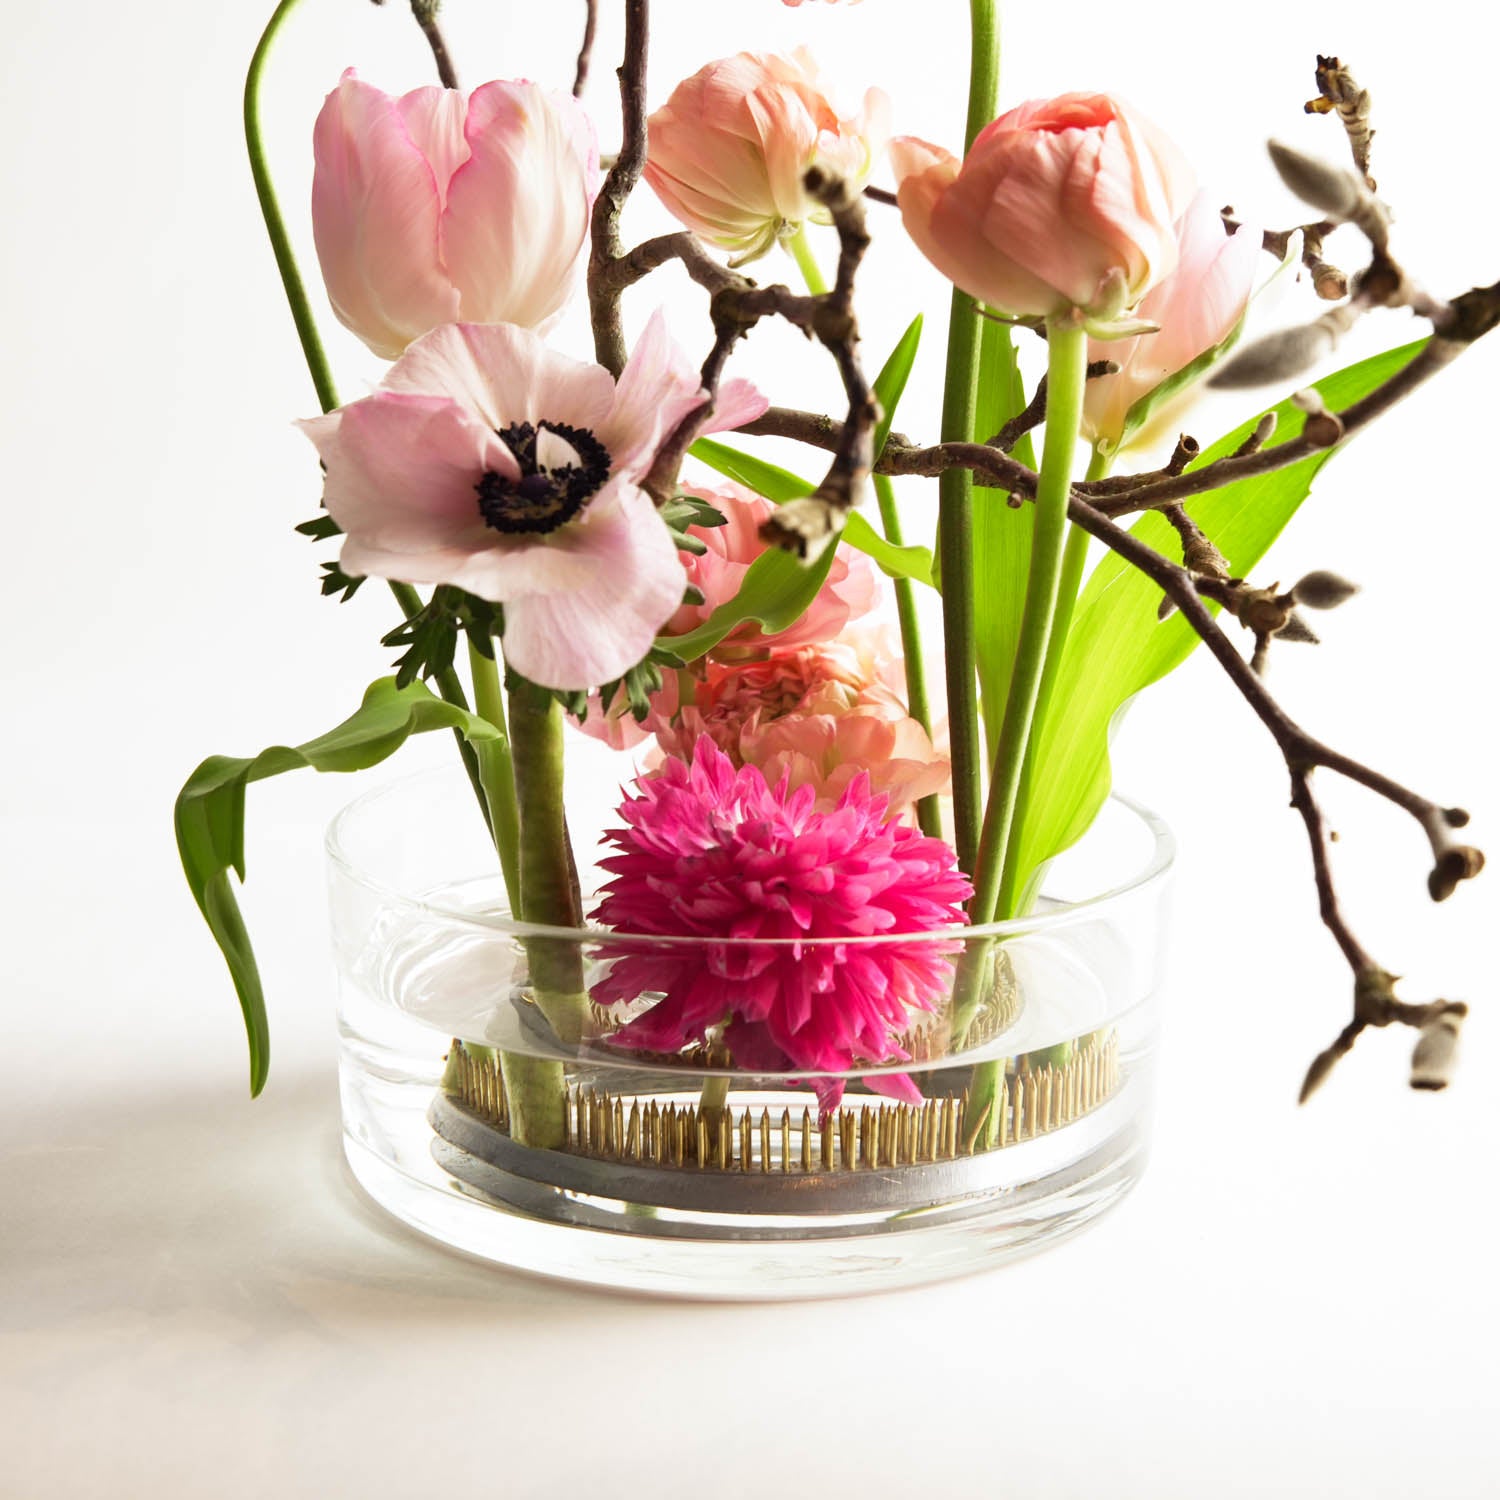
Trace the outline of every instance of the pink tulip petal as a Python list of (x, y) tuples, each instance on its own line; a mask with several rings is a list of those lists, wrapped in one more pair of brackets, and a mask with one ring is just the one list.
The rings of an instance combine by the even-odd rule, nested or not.
[(438, 252), (439, 195), (432, 168), (413, 141), (393, 100), (348, 71), (321, 109), (314, 130), (315, 173), (312, 212), (315, 244), (332, 306), (339, 319), (385, 357), (394, 358), (410, 340), (429, 328), (457, 317), (459, 300), (440, 264)]
[(536, 568), (546, 570), (550, 583), (564, 558), (575, 572), (558, 592), (532, 592), (507, 605), (504, 650), (507, 661), (524, 676), (542, 686), (564, 689), (588, 688), (615, 679), (646, 656), (658, 631), (680, 601), (686, 580), (675, 543), (645, 493), (624, 484), (611, 504), (592, 502), (582, 522), (556, 532), (531, 557)]
[(466, 100), (459, 91), (432, 86), (417, 89), (399, 98), (395, 104), (410, 137), (431, 166), (440, 209), (446, 202), (450, 181), (457, 170), (470, 156), (470, 148), (465, 136)]
[(469, 156), (453, 175), (441, 221), (441, 253), (449, 276), (462, 293), (460, 316), (467, 322), (544, 325), (561, 310), (574, 289), (578, 261), (586, 242), (593, 198), (593, 172), (578, 148), (581, 112), (571, 99), (551, 95), (534, 84), (493, 82), (476, 89), (469, 101), (465, 133)]

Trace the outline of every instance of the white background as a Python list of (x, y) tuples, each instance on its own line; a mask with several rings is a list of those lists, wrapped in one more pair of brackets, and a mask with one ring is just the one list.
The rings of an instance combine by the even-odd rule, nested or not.
[[(1495, 876), (1431, 908), (1420, 835), (1370, 799), (1331, 789), (1341, 881), (1356, 927), (1414, 997), (1465, 996), (1475, 1005), (1458, 1085), (1440, 1097), (1405, 1090), (1408, 1035), (1369, 1036), (1309, 1109), (1293, 1106), (1301, 1070), (1345, 1018), (1347, 976), (1314, 911), (1306, 854), (1276, 753), (1208, 662), (1196, 660), (1134, 713), (1118, 754), (1119, 783), (1169, 816), (1183, 844), (1157, 1155), (1141, 1189), (1097, 1229), (1039, 1259), (941, 1289), (777, 1309), (635, 1303), (481, 1269), (410, 1236), (364, 1205), (340, 1168), (318, 831), (350, 786), (294, 777), (251, 793), (249, 910), (270, 995), (275, 1050), (268, 1092), (251, 1104), (233, 993), (177, 873), (168, 817), (174, 789), (202, 755), (306, 738), (340, 717), (386, 660), (373, 642), (392, 622), (380, 589), (340, 608), (316, 597), (314, 552), (289, 529), (317, 507), (317, 468), (289, 421), (314, 405), (254, 206), (238, 133), (238, 84), (268, 4), (4, 3), (0, 62), (0, 424), (6, 560), (0, 1135), (0, 1496), (10, 1497), (494, 1494), (1228, 1496), (1496, 1494), (1497, 1386)], [(1440, 293), (1500, 277), (1493, 167), (1493, 17), (1451, 3), (1251, 7), (1083, 0), (1071, 6), (1016, 6), (1007, 18), (1006, 100), (1089, 86), (1119, 89), (1179, 138), (1222, 200), (1279, 227), (1297, 214), (1260, 159), (1265, 134), (1335, 150), (1337, 126), (1302, 116), (1315, 51), (1341, 52), (1377, 94), (1377, 177), (1399, 216), (1398, 251)], [(1330, 565), (1366, 588), (1324, 626), (1325, 645), (1281, 651), (1275, 681), (1288, 706), (1334, 742), (1474, 812), (1477, 841), (1500, 842), (1493, 752), (1496, 346), (1483, 346), (1331, 466), (1265, 577)], [(653, 104), (679, 76), (737, 47), (811, 43), (850, 98), (875, 81), (895, 95), (899, 128), (953, 145), (961, 124), (962, 0), (869, 0), (858, 8), (660, 0)], [(311, 117), (347, 62), (393, 91), (428, 81), (429, 61), (400, 1), (307, 0), (272, 63), (269, 144), (304, 253)], [(449, 34), (463, 77), (569, 78), (582, 4), (450, 0)], [(883, 217), (863, 308), (871, 350), (883, 353), (921, 299), (940, 326), (944, 294)], [(769, 334), (742, 367), (772, 374), (778, 399), (833, 404), (827, 371), (784, 372), (792, 339)], [(932, 435), (941, 335), (933, 336), (901, 427)], [(612, 140), (615, 6), (608, 1), (591, 99)], [(359, 394), (380, 367), (340, 332), (329, 338), (345, 393)], [(702, 307), (669, 279), (680, 334), (696, 348)], [(1405, 340), (1410, 324), (1390, 314), (1346, 352)], [(1193, 417), (1204, 440), (1245, 414), (1242, 401)], [(408, 748), (406, 769), (451, 753), (437, 742)], [(632, 227), (659, 223), (643, 194)]]

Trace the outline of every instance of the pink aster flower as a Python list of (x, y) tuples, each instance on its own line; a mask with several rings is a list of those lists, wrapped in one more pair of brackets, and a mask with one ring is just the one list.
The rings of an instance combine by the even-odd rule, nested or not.
[(737, 766), (756, 766), (772, 785), (785, 779), (793, 789), (811, 788), (819, 810), (831, 811), (856, 779), (866, 777), (872, 793), (887, 799), (889, 816), (909, 818), (921, 798), (948, 790), (951, 767), (921, 725), (911, 718), (899, 695), (901, 666), (883, 631), (861, 631), (850, 638), (744, 660), (708, 660), (693, 683), (694, 695), (669, 722), (652, 724), (659, 746), (669, 758), (690, 759), (699, 740), (707, 736)]
[[(412, 343), (373, 395), (303, 424), (326, 465), (325, 504), (346, 535), (340, 562), (346, 572), (416, 583), (450, 584), (505, 606), (504, 656), (517, 672), (544, 687), (582, 691), (619, 676), (644, 657), (655, 635), (680, 602), (686, 579), (674, 541), (639, 482), (649, 468), (664, 435), (705, 398), (690, 362), (671, 343), (659, 313), (642, 336), (617, 383), (605, 369), (554, 354), (529, 330), (509, 325), (446, 324)], [(721, 388), (714, 427), (735, 427), (763, 411), (766, 403), (752, 388), (736, 381)]]
[[(958, 943), (925, 936), (964, 922), (963, 905), (972, 891), (948, 845), (888, 816), (885, 801), (856, 779), (830, 812), (817, 811), (811, 789), (769, 784), (757, 767), (738, 768), (706, 737), (688, 761), (670, 760), (659, 775), (642, 780), (620, 810), (626, 826), (606, 836), (617, 852), (600, 863), (612, 876), (594, 918), (623, 934), (722, 940), (655, 947), (621, 944), (593, 996), (601, 1004), (627, 1003), (654, 991), (663, 997), (613, 1036), (616, 1046), (670, 1053), (703, 1041), (718, 1028), (737, 1066), (758, 1071), (833, 1074), (907, 1059), (896, 1040), (919, 1012), (934, 1010), (947, 994)], [(921, 1099), (909, 1076), (872, 1076), (871, 1086), (909, 1101)], [(844, 1081), (827, 1076), (810, 1080), (826, 1110), (837, 1105)], [(863, 937), (911, 938), (861, 944)]]

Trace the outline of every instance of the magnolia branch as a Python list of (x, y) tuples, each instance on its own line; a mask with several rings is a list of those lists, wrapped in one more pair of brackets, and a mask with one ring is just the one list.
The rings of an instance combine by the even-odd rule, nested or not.
[(585, 0), (586, 8), (585, 28), (577, 57), (574, 82), (571, 91), (574, 98), (581, 97), (588, 81), (593, 47), (595, 42), (598, 16), (598, 0)]
[[(441, 5), (441, 0), (411, 0), (411, 11), (431, 50), (441, 84), (446, 89), (457, 89), (459, 85), (456, 71), (437, 18)], [(383, 4), (385, 0), (374, 0), (374, 4)]]
[(1284, 757), (1291, 780), (1291, 802), (1303, 819), (1310, 845), (1321, 916), (1352, 970), (1354, 981), (1354, 1016), (1332, 1045), (1313, 1060), (1300, 1096), (1305, 1102), (1365, 1029), (1397, 1023), (1414, 1027), (1421, 1033), (1412, 1073), (1414, 1086), (1441, 1086), (1431, 1069), (1432, 1055), (1442, 1045), (1451, 1057), (1458, 1023), (1467, 1011), (1461, 1003), (1438, 1000), (1426, 1005), (1409, 1005), (1394, 996), (1395, 977), (1375, 962), (1354, 935), (1340, 909), (1329, 864), (1323, 818), (1311, 788), (1311, 772), (1320, 767), (1353, 781), (1410, 813), (1427, 834), (1434, 861), (1427, 885), (1433, 900), (1444, 900), (1461, 881), (1477, 875), (1485, 863), (1479, 850), (1453, 841), (1452, 831), (1467, 824), (1468, 815), (1460, 809), (1443, 807), (1315, 739), (1286, 714), (1211, 615), (1200, 594), (1200, 579), (1121, 528), (1075, 493), (1069, 508), (1070, 519), (1158, 585), (1187, 620), (1275, 740)]
[(619, 304), (625, 283), (617, 283), (615, 266), (624, 256), (619, 220), (626, 202), (638, 182), (646, 160), (647, 134), (646, 82), (649, 41), (649, 0), (625, 0), (625, 46), (619, 75), (623, 122), (621, 150), (607, 175), (593, 209), (588, 284), (591, 320), (597, 361), (618, 378), (626, 362), (627, 352)]

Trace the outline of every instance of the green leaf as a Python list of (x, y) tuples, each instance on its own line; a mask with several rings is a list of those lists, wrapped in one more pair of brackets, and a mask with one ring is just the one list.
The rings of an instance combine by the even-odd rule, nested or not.
[(755, 622), (769, 635), (788, 629), (811, 604), (827, 577), (837, 548), (828, 545), (814, 562), (806, 564), (790, 553), (775, 548), (762, 553), (749, 567), (735, 596), (716, 608), (706, 622), (684, 635), (659, 637), (655, 645), (687, 662), (702, 656), (742, 623)]
[[(1012, 510), (1005, 502), (1005, 491), (976, 485), (974, 493), (975, 641), (982, 710), (988, 754), (992, 761), (1006, 703), (1023, 613), (1032, 546), (1034, 508), (1029, 503)], [(990, 319), (982, 320), (976, 430), (979, 441), (987, 440), (1026, 407), (1027, 399), (1013, 346), (1010, 326)], [(1036, 467), (1030, 435), (1024, 435), (1011, 452), (1028, 467)]]
[(269, 1049), (268, 1024), (258, 969), (229, 876), (232, 869), (243, 884), (245, 877), (244, 832), (245, 791), (248, 784), (298, 768), (345, 773), (366, 769), (390, 757), (412, 734), (441, 729), (455, 729), (473, 746), (485, 772), (504, 742), (489, 722), (437, 699), (421, 683), (398, 689), (393, 679), (380, 679), (367, 690), (358, 711), (333, 730), (298, 747), (272, 746), (253, 758), (210, 757), (197, 768), (178, 795), (174, 817), (179, 852), (190, 889), (228, 965), (244, 1017), (250, 1052), (252, 1096), (260, 1093), (267, 1077)]
[[(1109, 791), (1109, 735), (1118, 714), (1135, 694), (1163, 677), (1188, 657), (1200, 638), (1178, 614), (1159, 622), (1160, 589), (1113, 553), (1102, 560), (1081, 592), (1048, 714), (1038, 731), (1034, 781), (1028, 789), (1019, 844), (1019, 868), (1029, 873), (1078, 839), (1092, 822)], [(1282, 470), (1243, 480), (1189, 501), (1187, 511), (1224, 554), (1235, 576), (1248, 575), (1303, 502), (1316, 475), (1337, 450), (1330, 448)], [(1363, 361), (1315, 383), (1331, 410), (1340, 410), (1361, 399), (1406, 365), (1423, 346), (1419, 341)], [(1148, 513), (1131, 531), (1173, 559), (1182, 556), (1178, 535), (1161, 516)], [(1271, 447), (1299, 436), (1306, 418), (1288, 401), (1276, 406), (1278, 424)], [(1198, 468), (1236, 450), (1255, 426), (1254, 419), (1223, 438), (1193, 464)]]
[(891, 578), (907, 578), (933, 588), (933, 558), (929, 549), (914, 545), (897, 546), (889, 542), (858, 512), (850, 512), (840, 539), (850, 547), (867, 555)]
[(699, 438), (689, 449), (690, 454), (711, 468), (777, 504), (811, 495), (817, 486), (782, 468), (713, 440)]
[(919, 347), (923, 329), (923, 317), (919, 314), (907, 328), (873, 384), (873, 390), (882, 413), (873, 434), (873, 451), (877, 458), (883, 451), (887, 442), (896, 411), (909, 379)]

